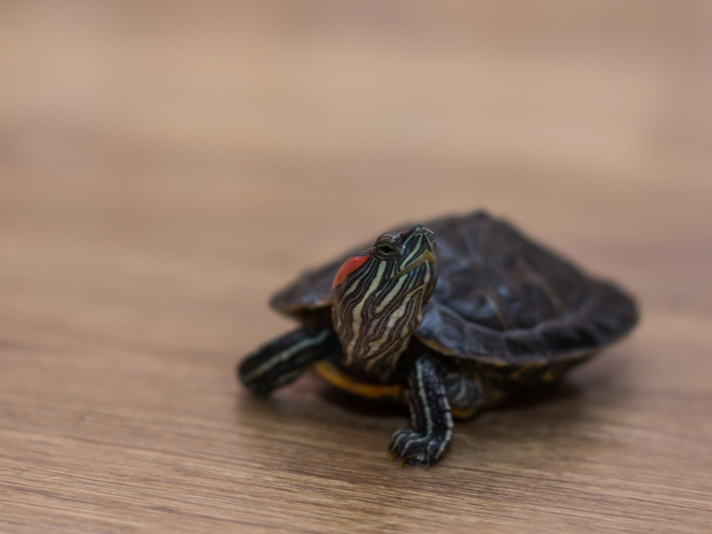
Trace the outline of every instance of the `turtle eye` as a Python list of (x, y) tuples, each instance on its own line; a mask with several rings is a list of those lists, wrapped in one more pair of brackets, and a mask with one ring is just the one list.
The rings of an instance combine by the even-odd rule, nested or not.
[(395, 254), (396, 250), (395, 246), (389, 242), (381, 242), (376, 245), (376, 250), (379, 255), (385, 257), (389, 257)]

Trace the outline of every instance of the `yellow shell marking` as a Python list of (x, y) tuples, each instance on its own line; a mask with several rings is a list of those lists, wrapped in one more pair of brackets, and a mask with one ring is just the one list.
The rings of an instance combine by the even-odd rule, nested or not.
[[(345, 374), (332, 363), (325, 360), (320, 360), (314, 364), (314, 368), (317, 372), (320, 375), (332, 385), (350, 393), (372, 399), (378, 399), (391, 398), (401, 402), (405, 402), (404, 388), (402, 384), (388, 385), (377, 385), (359, 382)], [(453, 407), (451, 410), (453, 417), (460, 419), (468, 419), (475, 415), (478, 411), (477, 409), (467, 410), (459, 410)]]
[(403, 390), (403, 386), (399, 384), (391, 385), (378, 385), (359, 382), (348, 376), (341, 371), (332, 363), (322, 359), (314, 364), (314, 369), (326, 380), (333, 385), (347, 392), (372, 399), (387, 398), (393, 398), (398, 400), (402, 400)]

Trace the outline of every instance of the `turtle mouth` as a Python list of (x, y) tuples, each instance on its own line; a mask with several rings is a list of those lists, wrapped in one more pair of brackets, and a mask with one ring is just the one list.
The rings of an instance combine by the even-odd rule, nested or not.
[(437, 260), (434, 251), (434, 237), (431, 231), (424, 228), (418, 227), (414, 230), (420, 241), (415, 248), (423, 247), (423, 251), (416, 257), (411, 260), (397, 273), (391, 278), (393, 280), (405, 275), (417, 268), (426, 263), (430, 263), (434, 266), (437, 266)]
[(396, 279), (407, 274), (426, 262), (437, 266), (437, 260), (434, 254), (430, 249), (426, 249), (422, 254), (396, 275), (393, 279)]

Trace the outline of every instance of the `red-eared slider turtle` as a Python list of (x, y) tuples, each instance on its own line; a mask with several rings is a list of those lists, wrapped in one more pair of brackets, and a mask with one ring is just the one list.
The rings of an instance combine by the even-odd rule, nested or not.
[(368, 397), (394, 397), (408, 401), (413, 428), (397, 430), (390, 445), (391, 454), (410, 464), (428, 464), (439, 457), (451, 438), (452, 416), (464, 419), (497, 402), (519, 387), (556, 381), (563, 373), (630, 331), (638, 319), (634, 300), (613, 285), (588, 276), (565, 260), (524, 237), (509, 224), (479, 211), (470, 215), (446, 217), (415, 226), (406, 231), (384, 233), (368, 249), (345, 256), (317, 270), (307, 272), (271, 299), (272, 307), (297, 319), (303, 326), (257, 349), (245, 358), (237, 370), (243, 384), (259, 396), (291, 382), (312, 366), (331, 383), (348, 391)]

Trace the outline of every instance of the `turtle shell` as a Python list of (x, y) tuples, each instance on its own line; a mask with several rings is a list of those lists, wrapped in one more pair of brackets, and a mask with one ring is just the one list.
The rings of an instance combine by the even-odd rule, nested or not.
[[(635, 302), (615, 285), (588, 276), (569, 262), (525, 237), (507, 222), (493, 218), (479, 210), (470, 215), (443, 217), (422, 224), (435, 233), (438, 264), (438, 283), (434, 294), (423, 310), (423, 320), (415, 335), (426, 345), (439, 353), (489, 364), (522, 366), (580, 360), (627, 333), (638, 320)], [(306, 272), (293, 283), (273, 297), (271, 304), (278, 310), (293, 316), (305, 323), (330, 322), (331, 288), (333, 279), (343, 262), (355, 252), (366, 249), (368, 244), (319, 269)]]

